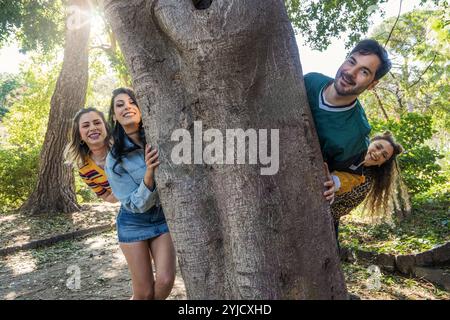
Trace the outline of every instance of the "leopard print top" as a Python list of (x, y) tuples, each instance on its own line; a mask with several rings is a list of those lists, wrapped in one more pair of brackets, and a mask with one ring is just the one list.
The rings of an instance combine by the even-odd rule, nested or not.
[(332, 215), (335, 220), (339, 220), (343, 216), (348, 214), (360, 204), (361, 204), (368, 194), (374, 182), (374, 172), (367, 168), (365, 171), (365, 182), (348, 192), (342, 194), (335, 197), (335, 201), (331, 204), (331, 211)]

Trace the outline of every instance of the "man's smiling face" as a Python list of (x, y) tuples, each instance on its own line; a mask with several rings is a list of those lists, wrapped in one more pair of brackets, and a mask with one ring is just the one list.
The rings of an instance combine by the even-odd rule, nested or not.
[(380, 59), (375, 54), (363, 55), (359, 53), (354, 53), (349, 56), (339, 69), (334, 80), (334, 87), (337, 93), (342, 96), (356, 96), (368, 89), (372, 89), (378, 82), (378, 80), (374, 80), (376, 72), (381, 63)]

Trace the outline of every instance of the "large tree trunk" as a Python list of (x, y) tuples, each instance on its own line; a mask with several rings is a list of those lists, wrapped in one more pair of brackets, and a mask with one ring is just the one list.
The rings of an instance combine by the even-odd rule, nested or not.
[(71, 126), (72, 119), (78, 110), (84, 107), (88, 82), (88, 46), (90, 30), (89, 17), (90, 8), (88, 0), (71, 0), (68, 7), (79, 11), (69, 12), (66, 30), (66, 41), (62, 68), (52, 98), (48, 126), (43, 147), (40, 156), (40, 161), (38, 183), (29, 198), (19, 210), (30, 214), (39, 213), (67, 213), (79, 210), (75, 192), (73, 171), (71, 166), (64, 164), (63, 151), (68, 141), (68, 133)]
[[(105, 0), (102, 5), (124, 52), (143, 115), (148, 140), (159, 148), (161, 164), (157, 174), (158, 189), (175, 245), (188, 297), (194, 299), (346, 299), (346, 289), (337, 252), (329, 206), (322, 197), (324, 177), (323, 163), (306, 98), (295, 38), (282, 1), (234, 1), (214, 0), (207, 10), (196, 10), (191, 0), (141, 0), (127, 1)], [(203, 129), (219, 129), (225, 137), (225, 129), (250, 129), (279, 129), (279, 172), (274, 175), (260, 175), (261, 165), (247, 164), (175, 165), (170, 154), (177, 143), (170, 140), (172, 132), (180, 128), (186, 129), (194, 136), (194, 121), (202, 121)]]

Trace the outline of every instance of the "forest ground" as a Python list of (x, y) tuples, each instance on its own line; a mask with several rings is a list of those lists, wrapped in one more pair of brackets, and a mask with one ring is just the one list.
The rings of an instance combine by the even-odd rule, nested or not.
[[(118, 246), (114, 228), (105, 231), (66, 241), (62, 241), (50, 246), (34, 249), (22, 250), (6, 255), (0, 256), (0, 299), (7, 300), (15, 299), (24, 300), (36, 299), (55, 300), (102, 300), (129, 299), (131, 295), (130, 278), (125, 260)], [(45, 215), (30, 217), (19, 214), (0, 215), (0, 249), (56, 235), (113, 223), (118, 207), (114, 205), (102, 203), (84, 207), (82, 211), (71, 214), (58, 215), (51, 218)], [(450, 299), (450, 293), (425, 280), (405, 277), (400, 275), (383, 272), (375, 281), (367, 263), (356, 261), (351, 263), (343, 263), (343, 268), (349, 292), (358, 296), (362, 299)], [(185, 287), (178, 267), (175, 284), (169, 299), (186, 299)], [(78, 271), (80, 276), (79, 289), (74, 281)]]

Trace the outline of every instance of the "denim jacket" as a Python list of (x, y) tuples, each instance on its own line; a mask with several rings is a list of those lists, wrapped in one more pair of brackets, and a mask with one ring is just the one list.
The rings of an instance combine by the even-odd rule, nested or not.
[[(116, 161), (111, 152), (107, 156), (105, 168), (109, 183), (115, 196), (126, 210), (137, 213), (144, 213), (156, 205), (159, 205), (159, 197), (155, 187), (153, 191), (149, 190), (143, 181), (144, 175), (146, 170), (146, 166), (144, 158), (144, 150), (140, 148), (127, 154), (115, 167), (113, 172), (113, 167)], [(125, 136), (125, 147), (132, 147), (134, 143)]]

